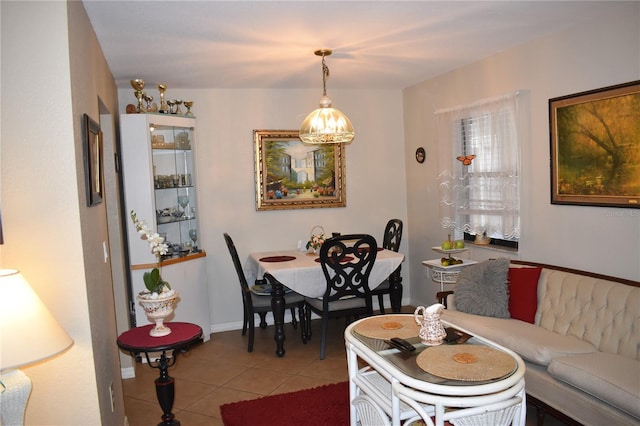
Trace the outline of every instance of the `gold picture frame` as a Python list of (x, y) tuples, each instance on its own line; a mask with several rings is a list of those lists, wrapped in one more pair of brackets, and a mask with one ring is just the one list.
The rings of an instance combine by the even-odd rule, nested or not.
[(87, 207), (96, 206), (102, 202), (103, 186), (103, 177), (102, 166), (103, 162), (102, 155), (102, 133), (99, 124), (84, 113), (83, 118), (84, 160)]
[(551, 204), (561, 204), (634, 208), (640, 208), (640, 80), (622, 84), (556, 98), (549, 100), (551, 171)]
[(255, 177), (256, 187), (256, 207), (257, 211), (293, 209), (346, 207), (344, 144), (333, 144), (313, 145), (305, 144), (301, 141), (297, 130), (254, 130)]

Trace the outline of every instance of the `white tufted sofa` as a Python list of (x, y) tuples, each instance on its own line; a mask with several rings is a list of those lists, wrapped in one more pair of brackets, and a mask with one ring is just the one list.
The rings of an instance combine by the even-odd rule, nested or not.
[(537, 289), (538, 303), (534, 324), (514, 319), (504, 319), (474, 315), (456, 311), (453, 291), (437, 294), (447, 306), (442, 318), (468, 330), (514, 350), (525, 360), (527, 368), (525, 377), (528, 400), (538, 407), (538, 423), (542, 424), (546, 411), (570, 423), (577, 422), (588, 425), (640, 425), (640, 282), (627, 280), (559, 267), (519, 261), (511, 261), (511, 267), (542, 267)]

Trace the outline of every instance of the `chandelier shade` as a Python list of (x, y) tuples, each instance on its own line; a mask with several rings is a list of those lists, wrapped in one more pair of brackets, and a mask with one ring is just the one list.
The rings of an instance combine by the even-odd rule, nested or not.
[(354, 139), (355, 133), (352, 125), (347, 116), (337, 109), (332, 108), (332, 102), (326, 93), (326, 79), (329, 75), (329, 70), (325, 63), (325, 56), (331, 55), (332, 51), (328, 49), (322, 49), (315, 52), (315, 54), (322, 57), (323, 85), (323, 93), (319, 103), (319, 108), (311, 112), (305, 119), (302, 124), (299, 132), (299, 136), (302, 142), (309, 144), (349, 143)]

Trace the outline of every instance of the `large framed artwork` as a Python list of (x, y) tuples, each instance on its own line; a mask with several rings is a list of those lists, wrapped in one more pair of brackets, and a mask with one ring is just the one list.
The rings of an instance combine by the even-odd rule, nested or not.
[(256, 183), (256, 209), (260, 211), (265, 210), (342, 207), (346, 205), (344, 146), (340, 144), (310, 145), (301, 142), (298, 130), (254, 130), (255, 177)]
[(551, 168), (551, 203), (577, 205), (640, 208), (640, 80), (623, 84), (551, 99), (549, 101)]
[(102, 170), (102, 133), (98, 124), (86, 114), (83, 114), (84, 161), (86, 194), (88, 206), (95, 206), (102, 202), (103, 175)]

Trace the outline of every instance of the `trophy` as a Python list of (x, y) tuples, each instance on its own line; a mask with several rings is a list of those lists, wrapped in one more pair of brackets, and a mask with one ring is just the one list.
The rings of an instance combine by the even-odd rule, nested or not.
[(188, 109), (187, 110), (185, 113), (185, 116), (192, 116), (191, 107), (193, 106), (194, 102), (192, 101), (183, 101), (184, 106)]
[(158, 84), (158, 89), (160, 93), (160, 107), (159, 112), (162, 113), (169, 113), (168, 105), (165, 101), (164, 96), (166, 89), (167, 88), (165, 84)]
[(169, 100), (165, 103), (167, 103), (168, 107), (169, 108), (168, 113), (173, 114), (175, 114), (174, 107), (176, 105), (176, 101), (174, 100)]
[(183, 101), (181, 100), (175, 100), (176, 108), (175, 114), (182, 115), (182, 111), (180, 107), (181, 104), (183, 104)]
[(143, 90), (145, 86), (145, 80), (141, 79), (135, 79), (130, 81), (131, 85), (134, 89), (135, 91), (134, 92), (136, 97), (138, 101), (137, 112), (140, 113), (144, 112), (144, 109), (142, 104), (144, 95)]
[(143, 98), (146, 103), (146, 112), (154, 112), (152, 106), (153, 96), (145, 94), (143, 94)]

